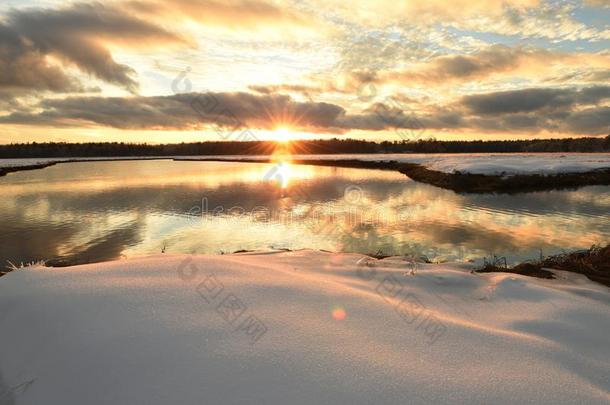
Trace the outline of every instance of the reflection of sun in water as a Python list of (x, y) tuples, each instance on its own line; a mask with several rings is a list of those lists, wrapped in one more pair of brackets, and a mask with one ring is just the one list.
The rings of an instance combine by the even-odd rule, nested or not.
[(291, 167), (289, 163), (283, 161), (279, 161), (272, 166), (267, 172), (266, 179), (271, 180), (283, 189), (287, 188), (291, 178), (292, 174)]
[(287, 188), (288, 185), (290, 180), (291, 172), (291, 168), (289, 164), (285, 162), (281, 162), (278, 166), (278, 174), (280, 175), (280, 179), (279, 182), (282, 188)]

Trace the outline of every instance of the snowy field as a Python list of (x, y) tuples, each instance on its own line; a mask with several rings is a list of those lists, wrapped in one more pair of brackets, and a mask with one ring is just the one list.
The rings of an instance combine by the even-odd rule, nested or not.
[[(451, 173), (457, 171), (467, 173), (509, 175), (520, 174), (549, 174), (582, 172), (605, 168), (610, 168), (610, 153), (557, 153), (555, 154), (382, 154), (292, 155), (290, 159), (299, 160), (338, 160), (393, 161), (421, 164), (433, 170)], [(121, 157), (117, 158), (43, 158), (21, 159), (0, 159), (0, 168), (32, 165), (70, 160), (122, 160), (151, 159), (151, 157)], [(223, 155), (225, 156), (198, 156), (160, 157), (157, 159), (196, 160), (265, 160), (270, 156)]]
[(209, 256), (166, 255), (56, 269), (34, 267), (15, 271), (0, 278), (0, 404), (307, 404), (445, 404), (452, 403), (491, 404), (541, 403), (552, 404), (606, 404), (610, 403), (610, 290), (575, 274), (560, 272), (558, 280), (543, 280), (508, 274), (471, 274), (467, 265), (415, 265), (397, 257), (378, 261), (353, 254), (333, 254), (307, 250), (286, 253)]

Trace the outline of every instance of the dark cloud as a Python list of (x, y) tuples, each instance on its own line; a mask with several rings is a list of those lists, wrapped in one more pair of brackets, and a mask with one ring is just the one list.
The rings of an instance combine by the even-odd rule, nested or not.
[(470, 95), (463, 98), (462, 103), (470, 112), (481, 115), (489, 115), (526, 112), (535, 111), (550, 106), (557, 107), (562, 105), (566, 106), (572, 103), (569, 97), (571, 93), (569, 90), (553, 89), (543, 89), (530, 89), (510, 91), (496, 92), (485, 94)]
[(470, 112), (482, 116), (533, 112), (545, 109), (558, 109), (571, 107), (578, 104), (594, 104), (610, 97), (610, 86), (594, 86), (578, 90), (574, 89), (536, 88), (497, 92), (465, 96), (460, 102)]
[(72, 92), (82, 90), (82, 86), (73, 78), (67, 76), (60, 67), (49, 63), (48, 56), (52, 56), (64, 65), (74, 65), (82, 71), (97, 77), (102, 80), (135, 91), (137, 83), (134, 77), (135, 73), (130, 67), (116, 62), (107, 48), (107, 44), (124, 45), (142, 45), (164, 42), (182, 42), (179, 37), (157, 26), (127, 14), (120, 9), (95, 2), (88, 4), (78, 3), (62, 9), (44, 9), (38, 8), (13, 11), (9, 13), (5, 24), (0, 26), (0, 89), (14, 88), (36, 91), (45, 90), (57, 92)]
[(565, 121), (567, 130), (571, 132), (576, 132), (598, 134), (610, 134), (610, 107), (598, 107), (596, 108), (591, 108), (577, 111), (570, 114)]
[(463, 55), (450, 55), (438, 56), (415, 69), (387, 72), (380, 76), (385, 80), (405, 82), (443, 83), (449, 80), (479, 80), (496, 73), (515, 71), (521, 67), (536, 62), (541, 62), (552, 59), (561, 59), (563, 55), (536, 48), (517, 47), (513, 48), (502, 45), (493, 45), (474, 53)]
[(37, 106), (44, 111), (40, 113), (15, 113), (0, 118), (0, 122), (63, 126), (79, 122), (125, 129), (198, 129), (210, 124), (214, 124), (225, 127), (250, 127), (272, 129), (281, 124), (289, 124), (311, 129), (333, 127), (339, 116), (345, 113), (342, 107), (326, 103), (306, 102), (298, 102), (285, 95), (255, 95), (247, 93), (192, 93), (169, 96), (123, 98), (119, 97), (78, 97), (44, 100)]
[(0, 24), (0, 91), (6, 95), (15, 95), (25, 90), (46, 90), (58, 92), (77, 91), (82, 89), (79, 83), (67, 76), (59, 67), (51, 65), (47, 62), (43, 53), (7, 25)]
[(312, 132), (343, 133), (352, 130), (378, 131), (392, 129), (419, 130), (452, 130), (467, 129), (479, 131), (536, 133), (542, 130), (581, 134), (607, 134), (610, 126), (610, 107), (595, 105), (610, 97), (610, 87), (598, 86), (581, 89), (526, 89), (518, 91), (491, 93), (467, 96), (457, 103), (443, 108), (429, 108), (426, 113), (410, 111), (407, 105), (399, 103), (375, 103), (359, 113), (349, 113), (340, 106), (323, 102), (297, 101), (287, 95), (276, 94), (228, 93), (196, 93), (149, 97), (74, 97), (63, 99), (48, 99), (39, 103), (33, 111), (20, 111), (0, 117), (0, 123), (52, 126), (104, 126), (122, 129), (185, 130), (205, 129), (214, 126), (233, 130), (249, 128), (260, 129), (272, 129), (287, 125), (293, 128)]
[(610, 86), (593, 86), (584, 88), (578, 93), (577, 101), (582, 104), (595, 104), (608, 98), (610, 98)]
[(438, 57), (433, 63), (435, 69), (430, 71), (430, 75), (440, 79), (451, 78), (466, 78), (514, 68), (519, 65), (521, 58), (536, 55), (535, 53), (518, 48), (514, 49), (500, 45), (496, 45), (472, 55), (462, 55)]

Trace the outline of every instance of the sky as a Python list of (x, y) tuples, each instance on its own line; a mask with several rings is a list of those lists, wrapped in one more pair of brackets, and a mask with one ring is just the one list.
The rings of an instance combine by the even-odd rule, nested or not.
[(527, 139), (610, 135), (610, 0), (579, 0), (557, 1), (533, 0), (402, 0), (353, 1), (329, 0), (129, 0), (107, 1), (3, 0), (0, 4), (0, 143), (59, 141), (66, 142), (112, 141), (157, 143), (223, 140), (350, 138), (380, 141), (422, 140)]

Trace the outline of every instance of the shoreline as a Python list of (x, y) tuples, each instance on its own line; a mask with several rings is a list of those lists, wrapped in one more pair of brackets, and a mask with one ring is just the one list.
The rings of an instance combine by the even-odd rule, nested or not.
[[(489, 262), (483, 257), (481, 265), (474, 261), (454, 262), (430, 262), (424, 257), (419, 259), (402, 255), (391, 256), (350, 252), (335, 252), (319, 249), (303, 248), (299, 249), (239, 250), (230, 253), (212, 254), (194, 254), (209, 256), (236, 256), (241, 254), (250, 255), (271, 255), (283, 253), (293, 253), (308, 251), (337, 255), (359, 255), (377, 261), (386, 259), (397, 260), (406, 260), (411, 265), (416, 267), (423, 264), (440, 267), (445, 266), (469, 266), (476, 274), (493, 273), (518, 274), (529, 278), (548, 279), (556, 279), (556, 272), (561, 271), (584, 276), (591, 281), (610, 288), (610, 244), (604, 246), (594, 246), (589, 249), (583, 249), (556, 255), (549, 256), (537, 261), (526, 260), (514, 266), (501, 265), (501, 261)], [(78, 266), (119, 262), (125, 260), (137, 260), (149, 258), (151, 254), (120, 259), (114, 259), (98, 261), (82, 261), (63, 258), (53, 258), (11, 268), (7, 271), (0, 271), (0, 277), (16, 270), (33, 266), (40, 266), (51, 269), (62, 269)], [(168, 253), (168, 255), (185, 255), (182, 253)]]
[[(512, 194), (524, 192), (569, 189), (594, 185), (610, 185), (610, 168), (581, 172), (550, 174), (517, 174), (509, 176), (466, 173), (457, 172), (449, 173), (428, 169), (424, 165), (416, 163), (403, 163), (395, 161), (368, 161), (355, 159), (333, 160), (295, 159), (290, 163), (298, 164), (361, 169), (392, 170), (397, 171), (416, 181), (461, 193), (495, 193)], [(224, 159), (220, 158), (204, 159), (175, 158), (176, 161), (216, 161), (254, 163), (272, 163), (273, 159)]]
[[(295, 159), (290, 162), (296, 164), (361, 169), (392, 170), (400, 172), (412, 180), (461, 193), (491, 193), (514, 194), (524, 192), (544, 191), (568, 189), (575, 189), (580, 187), (596, 185), (610, 185), (610, 167), (580, 172), (571, 172), (548, 174), (518, 174), (508, 175), (471, 173), (455, 171), (450, 173), (431, 169), (422, 164), (394, 161), (347, 159), (340, 160), (320, 159)], [(116, 161), (157, 160), (247, 163), (274, 163), (273, 158), (248, 158), (198, 157), (161, 156), (153, 157), (78, 158), (45, 162), (20, 166), (0, 167), (0, 177), (15, 172), (41, 169), (61, 163)]]
[[(6, 176), (7, 174), (22, 171), (35, 170), (42, 169), (63, 163), (97, 162), (129, 161), (152, 160), (174, 160), (173, 157), (139, 157), (133, 156), (131, 157), (115, 157), (105, 158), (101, 157), (93, 158), (69, 158), (65, 160), (51, 160), (52, 158), (39, 158), (42, 159), (49, 159), (49, 161), (19, 166), (12, 166), (0, 167), (0, 177)], [(35, 158), (6, 158), (7, 160), (20, 159), (37, 159)]]

